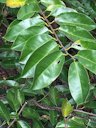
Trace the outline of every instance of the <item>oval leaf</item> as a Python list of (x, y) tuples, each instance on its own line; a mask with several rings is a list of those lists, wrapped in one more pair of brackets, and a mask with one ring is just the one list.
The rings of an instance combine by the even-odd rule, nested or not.
[(89, 91), (89, 80), (88, 75), (86, 71), (83, 66), (79, 63), (77, 62), (73, 62), (70, 66), (68, 76), (69, 87), (71, 94), (73, 98), (76, 102), (78, 105), (84, 103), (86, 101)]
[(69, 102), (65, 99), (64, 101), (63, 99), (62, 108), (62, 115), (65, 117), (69, 116), (73, 111), (73, 108)]
[(32, 87), (33, 90), (36, 90), (41, 89), (48, 86), (49, 85), (58, 77), (62, 69), (64, 62), (65, 58), (63, 54), (64, 53), (62, 53), (58, 51), (59, 52), (55, 52), (47, 56), (37, 65), (35, 73), (34, 81)]

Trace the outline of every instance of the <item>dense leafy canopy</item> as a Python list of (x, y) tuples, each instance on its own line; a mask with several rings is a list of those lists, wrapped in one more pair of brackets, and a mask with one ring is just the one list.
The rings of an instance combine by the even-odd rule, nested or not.
[[(0, 80), (0, 84), (2, 88), (8, 88), (2, 92), (3, 89), (0, 90), (0, 117), (1, 120), (0, 125), (3, 125), (5, 127), (9, 126), (8, 128), (12, 127), (23, 128), (42, 128), (46, 127), (51, 128), (96, 128), (96, 79), (95, 82), (93, 80), (96, 74), (96, 22), (96, 1), (94, 0), (46, 0), (0, 0), (1, 13), (0, 16), (1, 19), (0, 24), (2, 26), (8, 26), (6, 33), (2, 38), (4, 44), (0, 48), (0, 66), (5, 70), (16, 70), (16, 75), (3, 76)], [(5, 96), (1, 99), (1, 95)], [(11, 16), (12, 21), (9, 20)]]

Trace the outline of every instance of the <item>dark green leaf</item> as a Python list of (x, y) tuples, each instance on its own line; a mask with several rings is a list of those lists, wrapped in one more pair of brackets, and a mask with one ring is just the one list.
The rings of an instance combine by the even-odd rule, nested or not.
[(10, 119), (10, 114), (8, 109), (3, 102), (0, 101), (0, 117), (7, 121), (8, 123)]

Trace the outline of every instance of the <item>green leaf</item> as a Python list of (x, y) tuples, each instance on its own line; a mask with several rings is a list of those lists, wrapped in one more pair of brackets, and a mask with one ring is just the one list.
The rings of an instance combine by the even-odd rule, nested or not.
[(50, 116), (50, 121), (53, 127), (54, 126), (55, 126), (57, 122), (57, 118), (58, 114), (56, 111), (51, 111), (49, 112)]
[(59, 97), (58, 90), (56, 88), (52, 87), (50, 89), (49, 95), (50, 93), (50, 98), (52, 103), (57, 106), (57, 102), (59, 101)]
[(33, 90), (36, 90), (41, 89), (48, 86), (49, 85), (58, 77), (62, 69), (64, 62), (65, 58), (63, 54), (62, 53), (58, 51), (59, 52), (55, 52), (47, 56), (37, 65), (35, 73), (34, 80), (32, 87)]
[(24, 20), (25, 19), (33, 16), (35, 12), (39, 12), (39, 8), (37, 4), (38, 3), (31, 3), (33, 4), (29, 4), (22, 7), (20, 9), (18, 12), (17, 17), (18, 20)]
[(40, 16), (36, 16), (36, 17), (26, 19), (22, 21), (18, 21), (18, 20), (12, 22), (8, 28), (6, 33), (4, 37), (7, 41), (14, 42), (18, 35), (20, 35), (20, 33), (21, 33), (25, 30), (35, 25), (41, 26), (40, 25), (40, 24), (44, 24), (44, 23), (40, 18)]
[(55, 16), (56, 18), (59, 14), (60, 15), (64, 13), (71, 12), (75, 12), (77, 11), (71, 8), (65, 7), (61, 5), (56, 6), (52, 5), (51, 5), (46, 9), (50, 11), (51, 11), (51, 15)]
[(18, 89), (10, 89), (9, 91), (8, 89), (7, 95), (7, 99), (9, 103), (13, 110), (15, 110), (17, 112), (24, 101), (24, 94)]
[(94, 37), (87, 31), (81, 28), (76, 26), (62, 25), (61, 25), (59, 29), (64, 35), (65, 33), (65, 37), (66, 36), (73, 41), (81, 40), (90, 41), (94, 40)]
[(53, 41), (55, 40), (51, 40), (49, 41), (45, 44), (36, 50), (31, 56), (27, 62), (23, 70), (22, 76), (20, 76), (24, 78), (33, 77), (34, 75), (34, 73), (36, 65), (46, 56), (55, 49), (57, 49), (55, 48), (59, 49), (58, 45), (56, 45), (58, 44)]
[(11, 87), (19, 87), (19, 83), (13, 80), (1, 80), (0, 83), (0, 85), (5, 85)]
[(56, 5), (62, 5), (64, 3), (60, 1), (62, 0), (46, 0), (48, 1), (44, 0), (41, 0), (41, 1), (45, 6)]
[(91, 30), (92, 30), (96, 28), (96, 25), (93, 20), (89, 17), (83, 14), (75, 12), (64, 12), (64, 13), (56, 17), (56, 21), (61, 25), (62, 25), (77, 26), (85, 29), (90, 31)]
[[(35, 39), (37, 42), (36, 46), (35, 47), (37, 46), (40, 46), (40, 44), (37, 40), (38, 40), (39, 37), (39, 41), (43, 42), (41, 41), (43, 40), (40, 40), (41, 35), (43, 34), (45, 38), (45, 34), (48, 33), (48, 29), (46, 27), (42, 26), (42, 23), (41, 25), (39, 24), (41, 26), (34, 26), (27, 29), (22, 32), (16, 39), (12, 46), (12, 49), (18, 51), (22, 51), (22, 54), (26, 53), (27, 55), (33, 50), (32, 47), (33, 46), (34, 46), (34, 43), (35, 41), (36, 44)], [(34, 41), (33, 43), (32, 44), (32, 39)], [(47, 37), (48, 39), (48, 36)], [(22, 56), (23, 58), (23, 55)]]
[(17, 89), (16, 91), (17, 99), (21, 106), (23, 104), (25, 99), (24, 94), (21, 90)]
[(88, 93), (89, 95), (89, 88), (90, 90), (89, 85), (90, 84), (88, 75), (86, 71), (83, 66), (79, 63), (77, 62), (73, 62), (70, 66), (68, 76), (69, 87), (71, 94), (73, 98), (76, 102), (78, 105), (84, 103), (87, 99)]
[(96, 56), (96, 51), (94, 50), (85, 50), (81, 51), (76, 55), (80, 63), (86, 68), (93, 73), (96, 74), (96, 58), (95, 54)]
[(22, 53), (20, 59), (20, 63), (26, 64), (26, 63), (32, 54), (38, 49), (48, 42), (52, 40), (52, 39), (53, 38), (45, 33), (41, 33), (40, 36), (38, 32), (38, 35), (35, 36), (30, 38), (27, 42), (26, 40), (25, 46), (23, 48)]
[(84, 105), (86, 108), (92, 109), (96, 109), (96, 101), (90, 101)]
[(31, 128), (28, 123), (24, 122), (26, 121), (19, 120), (17, 123), (17, 128)]
[(89, 41), (79, 40), (74, 43), (78, 46), (79, 45), (83, 48), (88, 49), (92, 50), (90, 49), (95, 50), (96, 50), (96, 40)]
[(68, 116), (73, 112), (73, 108), (69, 102), (65, 99), (64, 98), (62, 105), (62, 113), (63, 117), (67, 117)]
[(10, 119), (10, 114), (8, 109), (3, 102), (0, 101), (0, 117), (7, 121), (8, 123)]
[(35, 119), (39, 120), (40, 118), (38, 112), (36, 111), (31, 107), (28, 107), (24, 108), (24, 109), (22, 113), (23, 117), (30, 119)]
[[(85, 128), (86, 127), (85, 122), (85, 120), (77, 117), (74, 117), (70, 119), (67, 121), (67, 127), (70, 128)], [(59, 121), (55, 128), (64, 128), (66, 126), (64, 121), (61, 121), (60, 123)]]

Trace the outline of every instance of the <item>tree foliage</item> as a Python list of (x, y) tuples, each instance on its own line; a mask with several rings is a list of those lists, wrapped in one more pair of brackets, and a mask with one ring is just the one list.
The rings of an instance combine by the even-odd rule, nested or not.
[[(51, 128), (96, 128), (96, 99), (95, 101), (96, 96), (95, 92), (96, 92), (95, 82), (92, 80), (95, 78), (96, 70), (96, 35), (95, 31), (96, 27), (95, 19), (96, 13), (96, 2), (93, 0), (54, 0), (13, 0), (0, 0), (1, 13), (0, 16), (1, 18), (0, 25), (8, 26), (6, 33), (2, 38), (4, 42), (3, 46), (0, 49), (0, 64), (2, 68), (6, 71), (7, 70), (16, 69), (17, 74), (9, 76), (4, 76), (0, 81), (0, 86), (8, 88), (3, 92), (1, 88), (1, 94), (6, 97), (1, 98), (0, 105), (0, 111), (1, 125), (8, 128), (12, 127), (23, 128), (42, 128), (46, 127)], [(8, 15), (11, 15), (13, 19), (9, 24)]]

